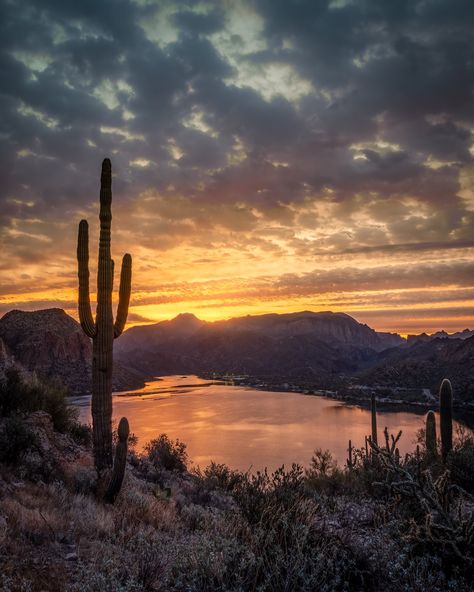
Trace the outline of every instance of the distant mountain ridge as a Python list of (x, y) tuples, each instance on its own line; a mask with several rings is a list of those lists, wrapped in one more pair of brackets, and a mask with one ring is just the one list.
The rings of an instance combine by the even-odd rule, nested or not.
[[(115, 343), (114, 390), (127, 390), (141, 387), (144, 380), (161, 375), (184, 373), (189, 374), (223, 373), (246, 374), (250, 376), (279, 378), (312, 385), (316, 388), (329, 388), (349, 382), (374, 387), (430, 388), (434, 394), (444, 376), (452, 379), (457, 395), (465, 401), (474, 401), (474, 337), (436, 337), (409, 343), (396, 334), (379, 333), (343, 313), (302, 311), (297, 313), (250, 316), (214, 322), (203, 321), (191, 314), (182, 314), (171, 320), (149, 325), (131, 327)], [(85, 394), (90, 392), (91, 344), (78, 323), (61, 309), (49, 309), (32, 312), (11, 311), (0, 318), (0, 372), (12, 362), (45, 378), (57, 377), (67, 386), (71, 394)]]
[[(83, 332), (78, 322), (58, 308), (29, 312), (13, 310), (5, 314), (0, 320), (0, 369), (13, 363), (44, 378), (58, 378), (69, 390), (71, 394), (89, 394), (91, 389), (91, 368), (92, 346), (90, 341)], [(114, 369), (114, 388), (121, 390), (141, 386), (144, 382), (134, 373), (117, 363)]]
[(407, 337), (407, 344), (412, 345), (416, 343), (425, 343), (439, 338), (444, 339), (460, 339), (464, 340), (474, 336), (474, 331), (467, 328), (462, 331), (457, 332), (450, 334), (443, 330), (430, 334), (425, 333), (409, 335)]
[(302, 311), (295, 313), (248, 316), (213, 322), (205, 322), (190, 314), (179, 315), (174, 319), (150, 325), (138, 326), (128, 329), (116, 345), (116, 356), (121, 363), (144, 375), (149, 376), (171, 373), (228, 372), (265, 375), (283, 374), (287, 376), (314, 377), (321, 378), (354, 371), (360, 363), (369, 360), (375, 353), (397, 344), (402, 344), (406, 341), (396, 334), (379, 333), (343, 313)]
[(188, 313), (181, 314), (173, 319), (150, 325), (135, 326), (127, 330), (123, 335), (121, 341), (116, 344), (116, 351), (123, 352), (133, 350), (138, 346), (142, 349), (152, 348), (165, 339), (180, 337), (189, 337), (196, 334), (200, 330), (205, 329), (213, 331), (226, 331), (233, 333), (248, 331), (265, 334), (274, 337), (290, 337), (312, 333), (323, 341), (343, 343), (347, 345), (364, 346), (371, 347), (377, 351), (405, 343), (404, 339), (397, 334), (377, 332), (364, 324), (358, 323), (355, 319), (344, 313), (302, 311), (294, 313), (279, 314), (275, 313), (260, 315), (239, 317), (211, 322), (202, 321), (192, 314)]

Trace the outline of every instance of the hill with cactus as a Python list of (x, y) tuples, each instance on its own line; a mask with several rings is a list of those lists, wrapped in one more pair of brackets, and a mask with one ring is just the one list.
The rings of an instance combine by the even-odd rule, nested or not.
[[(90, 340), (84, 335), (78, 322), (68, 315), (61, 309), (54, 308), (30, 312), (12, 310), (0, 318), (0, 367), (12, 364), (31, 372), (36, 372), (41, 378), (58, 379), (66, 386), (71, 394), (90, 394), (92, 348)], [(114, 385), (117, 390), (141, 387), (143, 383), (138, 375), (117, 363), (114, 369)]]

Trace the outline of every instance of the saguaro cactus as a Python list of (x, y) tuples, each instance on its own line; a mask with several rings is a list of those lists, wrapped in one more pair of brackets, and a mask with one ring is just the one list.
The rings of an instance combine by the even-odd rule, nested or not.
[(426, 428), (425, 433), (426, 449), (428, 457), (431, 459), (435, 458), (437, 454), (436, 429), (436, 425), (435, 414), (433, 411), (429, 411), (426, 417)]
[(375, 393), (371, 393), (371, 433), (372, 431), (371, 438), (373, 443), (377, 445), (378, 442), (377, 437), (377, 423), (376, 406), (376, 402)]
[(123, 255), (119, 293), (119, 301), (115, 323), (113, 319), (112, 298), (114, 263), (111, 257), (110, 241), (111, 237), (111, 203), (112, 199), (111, 182), (111, 161), (105, 158), (102, 164), (100, 198), (100, 235), (99, 244), (96, 317), (95, 322), (91, 310), (89, 290), (89, 269), (88, 224), (86, 220), (82, 220), (79, 225), (77, 254), (78, 262), (79, 292), (79, 312), (80, 322), (85, 334), (93, 340), (92, 379), (92, 399), (93, 445), (95, 466), (99, 474), (104, 470), (112, 468), (112, 390), (113, 344), (114, 339), (120, 336), (125, 326), (130, 298), (132, 262), (130, 254)]
[(440, 404), (440, 426), (442, 459), (445, 461), (449, 452), (451, 451), (452, 447), (452, 403), (453, 399), (451, 382), (447, 379), (443, 379), (441, 385), (439, 394)]

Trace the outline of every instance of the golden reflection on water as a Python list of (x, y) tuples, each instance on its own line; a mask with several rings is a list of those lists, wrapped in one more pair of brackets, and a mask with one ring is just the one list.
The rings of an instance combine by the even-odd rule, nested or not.
[[(187, 444), (189, 456), (194, 464), (205, 466), (212, 460), (239, 469), (256, 471), (267, 467), (270, 471), (284, 464), (288, 467), (294, 462), (307, 466), (315, 448), (329, 449), (341, 465), (347, 458), (348, 439), (355, 446), (363, 446), (365, 435), (370, 434), (370, 411), (330, 399), (293, 393), (259, 391), (249, 388), (214, 384), (193, 376), (170, 376), (148, 383), (142, 390), (125, 393), (116, 393), (113, 404), (115, 422), (125, 415), (129, 419), (131, 430), (138, 438), (138, 449), (142, 449), (147, 442), (161, 433), (165, 433), (172, 439), (178, 438)], [(402, 454), (414, 449), (417, 430), (423, 426), (424, 416), (404, 411), (396, 412), (378, 411), (379, 442), (382, 438), (385, 425), (393, 433), (404, 430), (399, 445)], [(80, 409), (81, 421), (91, 422), (89, 400), (83, 400)]]

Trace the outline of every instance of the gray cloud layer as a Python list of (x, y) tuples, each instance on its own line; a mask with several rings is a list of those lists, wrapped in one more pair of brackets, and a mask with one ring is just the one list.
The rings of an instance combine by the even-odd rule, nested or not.
[(40, 260), (70, 240), (71, 230), (65, 221), (79, 218), (97, 198), (97, 166), (104, 155), (111, 155), (118, 175), (114, 187), (119, 209), (132, 215), (145, 205), (149, 215), (129, 223), (135, 242), (160, 252), (179, 241), (210, 248), (227, 236), (236, 249), (260, 249), (304, 258), (326, 253), (411, 253), (448, 248), (472, 248), (474, 200), (472, 193), (474, 106), (474, 4), (469, 0), (266, 0), (218, 2), (134, 2), (130, 0), (74, 0), (2, 1), (0, 17), (0, 201), (0, 233), (11, 267)]

